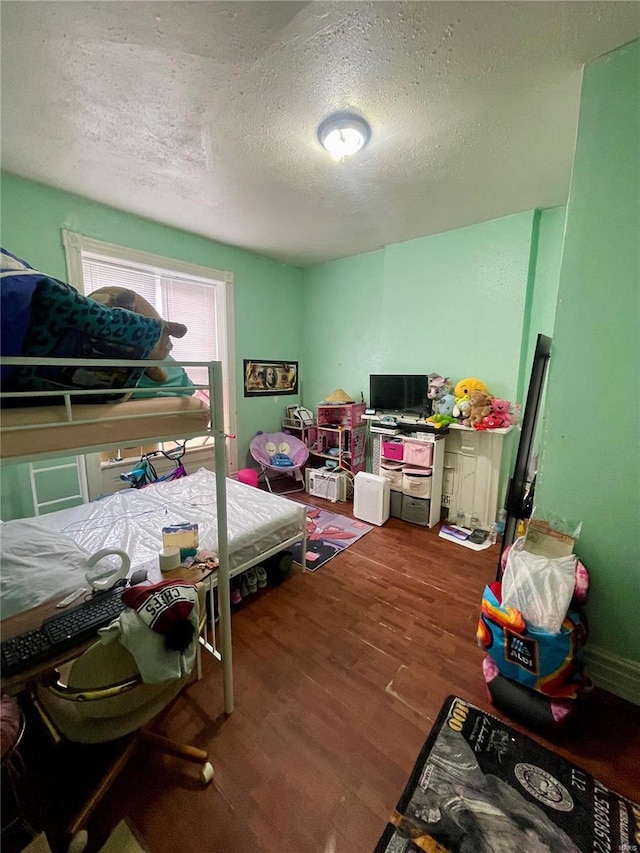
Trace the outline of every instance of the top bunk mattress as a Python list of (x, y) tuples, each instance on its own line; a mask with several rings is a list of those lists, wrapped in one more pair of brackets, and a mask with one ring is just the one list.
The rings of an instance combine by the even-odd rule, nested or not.
[(0, 414), (2, 425), (1, 458), (8, 460), (48, 454), (64, 455), (65, 451), (85, 452), (90, 449), (104, 449), (120, 445), (159, 440), (176, 437), (188, 437), (208, 434), (210, 413), (208, 406), (195, 396), (175, 397), (171, 396), (102, 404), (73, 405), (73, 421), (65, 422), (65, 407), (60, 405), (17, 408), (3, 408)]
[[(149, 563), (157, 566), (162, 543), (162, 528), (170, 524), (185, 522), (198, 522), (200, 549), (218, 550), (215, 474), (203, 468), (188, 476), (174, 481), (157, 483), (140, 490), (128, 489), (99, 500), (32, 519), (17, 519), (0, 525), (2, 542), (1, 615), (6, 618), (84, 584), (85, 560), (66, 559), (67, 565), (56, 565), (34, 553), (30, 566), (22, 554), (15, 560), (4, 544), (10, 542), (34, 542), (40, 530), (45, 536), (59, 534), (59, 540), (71, 541), (88, 556), (103, 548), (118, 548), (127, 552), (131, 561), (131, 570)], [(271, 550), (277, 551), (284, 542), (302, 534), (305, 522), (304, 505), (227, 478), (227, 506), (230, 573), (234, 574), (255, 563), (260, 556)]]

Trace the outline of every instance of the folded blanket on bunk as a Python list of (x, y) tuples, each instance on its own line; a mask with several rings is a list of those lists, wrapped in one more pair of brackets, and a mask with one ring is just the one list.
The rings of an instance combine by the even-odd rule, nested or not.
[[(135, 359), (163, 359), (171, 349), (169, 334), (185, 335), (186, 329), (182, 324), (165, 323), (160, 317), (147, 316), (119, 307), (114, 308), (82, 295), (69, 285), (41, 273), (2, 248), (0, 258), (2, 355), (86, 359), (100, 358)], [(132, 388), (138, 384), (143, 372), (142, 368), (39, 367), (2, 367), (2, 391), (33, 391)], [(116, 401), (117, 395), (87, 397), (92, 403)], [(42, 398), (34, 398), (33, 404), (42, 403)]]

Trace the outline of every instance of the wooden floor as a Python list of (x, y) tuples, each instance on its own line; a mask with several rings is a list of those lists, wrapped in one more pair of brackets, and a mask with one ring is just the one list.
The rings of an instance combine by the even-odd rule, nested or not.
[[(152, 853), (313, 853), (371, 853), (400, 794), (419, 751), (447, 695), (457, 695), (501, 717), (487, 700), (475, 634), (482, 589), (494, 576), (498, 547), (477, 553), (438, 538), (437, 532), (392, 519), (380, 529), (375, 528), (315, 573), (292, 573), (283, 584), (260, 593), (239, 607), (232, 620), (236, 711), (226, 719), (223, 714), (221, 671), (211, 658), (204, 661), (204, 680), (191, 686), (157, 730), (208, 749), (216, 772), (214, 784), (202, 790), (195, 768), (175, 759), (140, 750), (125, 769), (89, 825), (94, 850), (121, 818), (127, 817)], [(586, 702), (570, 730), (554, 736), (556, 750), (626, 796), (640, 801), (640, 709), (597, 690)], [(349, 513), (351, 506), (309, 499), (334, 511)]]

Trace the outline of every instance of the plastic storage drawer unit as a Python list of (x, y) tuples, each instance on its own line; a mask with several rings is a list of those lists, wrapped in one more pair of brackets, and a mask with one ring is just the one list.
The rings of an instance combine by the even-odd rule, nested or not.
[(405, 440), (404, 447), (404, 462), (408, 464), (421, 466), (429, 469), (433, 463), (433, 442), (418, 441)]
[(412, 497), (408, 495), (404, 494), (402, 504), (402, 520), (417, 524), (424, 526), (428, 526), (429, 522), (430, 500)]
[(403, 441), (393, 441), (383, 440), (382, 445), (382, 454), (384, 458), (399, 461), (403, 460)]

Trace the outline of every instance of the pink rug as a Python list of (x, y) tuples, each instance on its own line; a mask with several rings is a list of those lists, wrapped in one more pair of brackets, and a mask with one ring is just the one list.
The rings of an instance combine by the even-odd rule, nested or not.
[[(307, 541), (306, 562), (308, 570), (315, 571), (325, 564), (333, 557), (345, 549), (371, 530), (372, 526), (361, 521), (309, 505), (305, 505), (307, 510)], [(301, 543), (296, 543), (291, 549), (296, 562), (301, 563)]]

